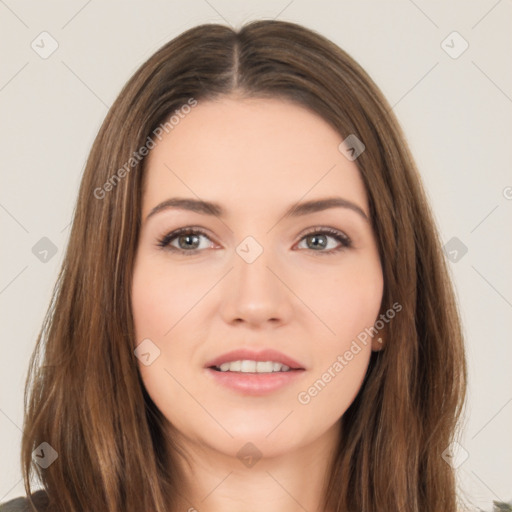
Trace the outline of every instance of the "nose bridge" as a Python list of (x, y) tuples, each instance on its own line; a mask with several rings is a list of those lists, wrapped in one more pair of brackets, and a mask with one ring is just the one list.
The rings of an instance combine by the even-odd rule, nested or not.
[(234, 257), (234, 268), (227, 286), (227, 306), (224, 312), (227, 316), (226, 321), (242, 320), (252, 323), (266, 322), (268, 320), (283, 321), (289, 313), (289, 299), (287, 295), (287, 289), (278, 277), (279, 273), (278, 257), (269, 246), (270, 238), (265, 238), (266, 244), (265, 246), (253, 237), (248, 235), (236, 248), (236, 253)]

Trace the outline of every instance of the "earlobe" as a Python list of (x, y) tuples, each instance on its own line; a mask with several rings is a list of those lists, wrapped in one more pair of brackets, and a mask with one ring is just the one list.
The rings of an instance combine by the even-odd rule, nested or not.
[(382, 336), (380, 336), (380, 337), (372, 339), (372, 351), (379, 351), (383, 349), (384, 347), (384, 340)]

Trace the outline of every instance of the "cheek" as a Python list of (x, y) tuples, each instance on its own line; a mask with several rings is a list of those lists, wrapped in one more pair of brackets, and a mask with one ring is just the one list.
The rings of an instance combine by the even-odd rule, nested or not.
[(204, 292), (204, 286), (200, 286), (200, 279), (191, 279), (189, 274), (178, 269), (171, 271), (157, 262), (153, 262), (151, 258), (147, 258), (135, 266), (132, 287), (132, 306), (137, 342), (146, 337), (153, 337), (163, 340), (184, 315), (192, 308)]
[(144, 386), (156, 406), (167, 415), (168, 411), (179, 410), (178, 419), (185, 414), (175, 404), (186, 404), (190, 402), (190, 397), (172, 376), (178, 377), (179, 382), (183, 381), (183, 376), (178, 375), (172, 361), (188, 361), (187, 344), (170, 343), (181, 327), (180, 321), (189, 309), (187, 297), (193, 295), (197, 303), (197, 292), (194, 296), (187, 287), (182, 272), (163, 273), (162, 268), (149, 257), (144, 257), (139, 259), (134, 268), (132, 283), (132, 292), (131, 301), (135, 332), (134, 348), (140, 345), (139, 353), (150, 353), (149, 360), (146, 365), (143, 358), (139, 357), (137, 363)]
[(383, 278), (380, 263), (377, 259), (354, 259), (353, 263), (340, 268), (329, 276), (323, 276), (321, 280), (316, 279), (316, 287), (308, 293), (312, 310), (316, 311), (325, 325), (319, 323), (318, 332), (322, 332), (316, 345), (314, 357), (314, 371), (306, 387), (298, 397), (298, 401), (312, 413), (324, 414), (333, 420), (343, 414), (353, 401), (359, 391), (365, 376), (371, 354), (371, 329), (378, 318), (383, 292)]
[(319, 323), (319, 329), (331, 350), (335, 347), (341, 349), (347, 341), (350, 345), (350, 340), (366, 328), (373, 325), (378, 315), (381, 305), (383, 290), (383, 276), (380, 261), (372, 255), (363, 258), (356, 255), (352, 255), (336, 268), (333, 267), (321, 273), (317, 272), (312, 280), (304, 281), (304, 288), (299, 292), (302, 297), (307, 297), (307, 303), (323, 322), (324, 326)]
[(330, 300), (319, 300), (316, 306), (329, 330), (319, 325), (324, 334), (318, 336), (315, 348), (313, 370), (308, 380), (297, 396), (297, 401), (306, 413), (316, 417), (323, 417), (326, 424), (332, 424), (340, 418), (350, 406), (359, 392), (367, 370), (371, 354), (371, 330), (378, 316), (382, 297), (382, 282), (380, 273), (367, 273), (367, 278), (363, 280), (350, 274), (344, 275), (344, 279), (340, 279), (325, 286), (323, 291), (328, 290)]

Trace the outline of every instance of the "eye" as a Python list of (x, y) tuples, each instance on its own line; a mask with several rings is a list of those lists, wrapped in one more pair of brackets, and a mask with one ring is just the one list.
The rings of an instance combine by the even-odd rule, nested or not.
[[(349, 237), (340, 231), (330, 228), (317, 227), (312, 229), (304, 235), (300, 242), (306, 241), (307, 248), (313, 248), (312, 251), (322, 254), (333, 254), (352, 246), (352, 242)], [(330, 247), (329, 250), (321, 250), (329, 246), (327, 239), (335, 239), (340, 245), (337, 247)], [(311, 244), (307, 242), (311, 240)]]
[[(200, 240), (199, 242), (200, 237), (208, 238), (207, 234), (203, 231), (197, 228), (188, 228), (181, 228), (170, 233), (158, 240), (157, 246), (182, 253), (182, 254), (189, 255), (195, 254), (199, 250)], [(176, 239), (178, 247), (170, 243)]]

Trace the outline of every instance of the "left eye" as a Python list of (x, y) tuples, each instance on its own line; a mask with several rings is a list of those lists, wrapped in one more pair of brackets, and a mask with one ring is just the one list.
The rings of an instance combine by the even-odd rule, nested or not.
[[(331, 250), (320, 250), (312, 249), (316, 252), (324, 254), (331, 254), (347, 248), (351, 247), (352, 243), (348, 236), (341, 232), (340, 231), (328, 228), (320, 228), (305, 234), (301, 240), (301, 243), (304, 239), (309, 248), (311, 247), (329, 248)], [(333, 247), (328, 247), (328, 242), (322, 241), (330, 238), (335, 240), (340, 244), (337, 248), (335, 243)], [(311, 244), (307, 243), (308, 239), (312, 241), (318, 241)]]
[[(307, 248), (315, 252), (325, 254), (331, 254), (347, 248), (351, 247), (352, 243), (348, 236), (341, 232), (330, 228), (318, 228), (305, 234), (301, 239), (299, 243), (306, 241)], [(203, 237), (209, 240), (208, 234), (198, 229), (181, 228), (166, 235), (158, 241), (157, 245), (162, 248), (167, 248), (167, 249), (189, 255), (194, 254), (200, 250), (208, 247), (200, 248), (200, 238)], [(330, 239), (336, 240), (339, 244), (338, 248), (336, 245), (329, 247), (329, 243), (324, 241)], [(172, 245), (176, 239), (178, 246)], [(314, 243), (307, 243), (309, 239)], [(320, 250), (325, 248), (329, 250)]]

